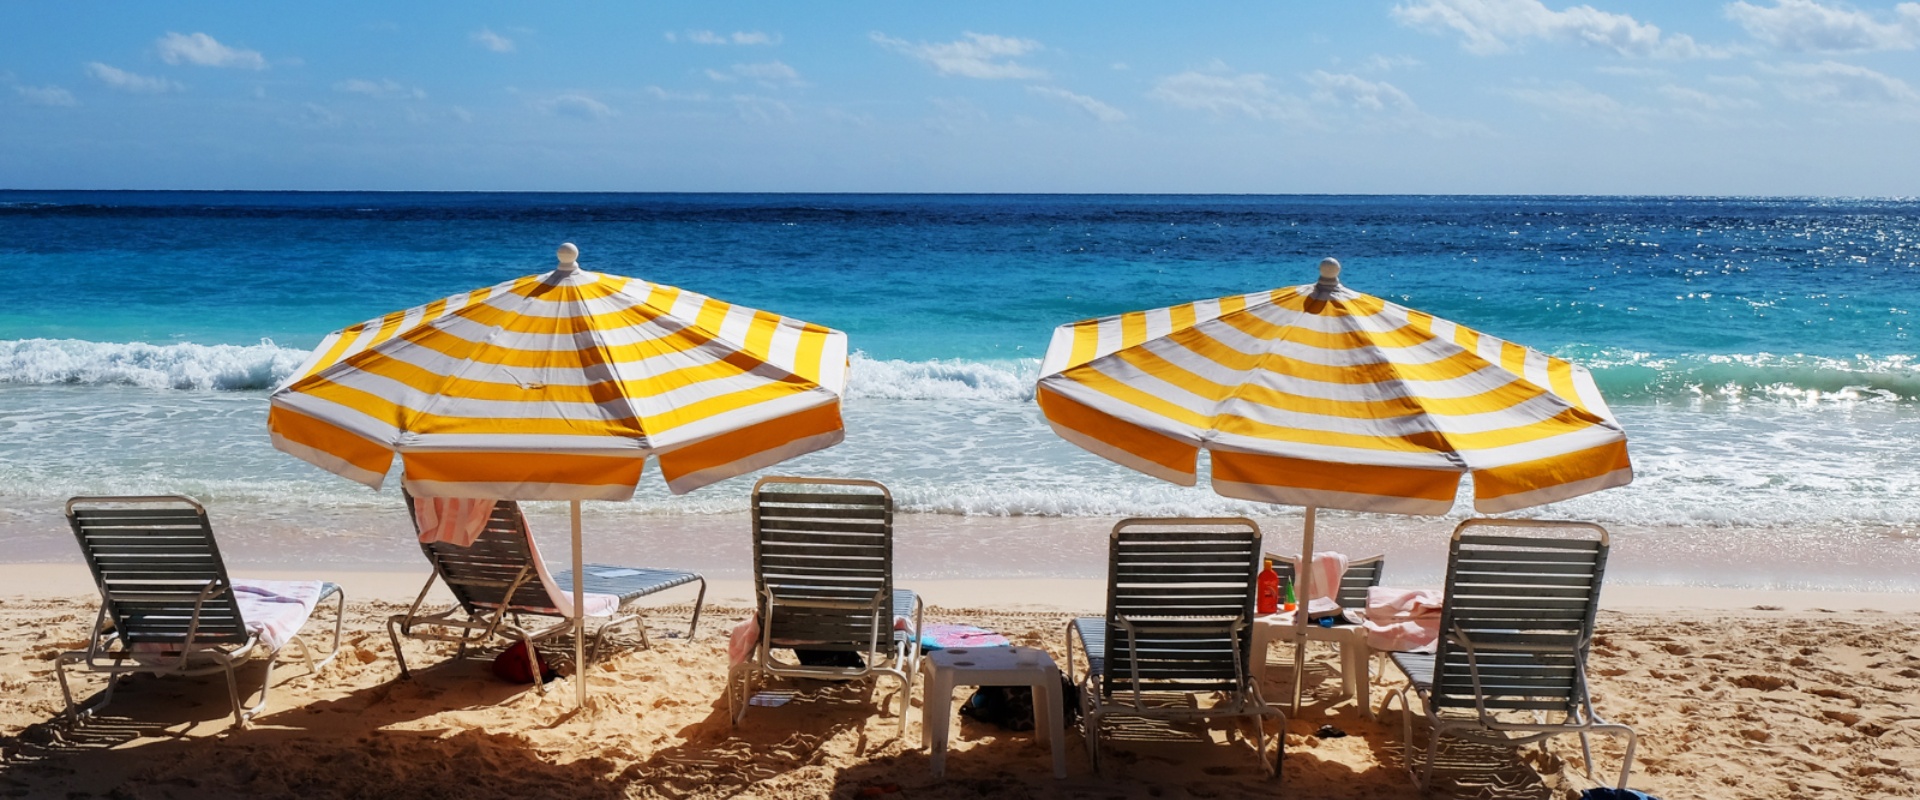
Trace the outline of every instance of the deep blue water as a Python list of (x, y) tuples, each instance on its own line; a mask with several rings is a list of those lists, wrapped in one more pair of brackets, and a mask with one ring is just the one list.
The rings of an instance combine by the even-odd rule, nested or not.
[[(1920, 542), (1920, 371), (1913, 334), (1920, 297), (1920, 201), (1774, 198), (1577, 197), (777, 195), (432, 193), (0, 192), (0, 439), (0, 499), (37, 508), (74, 492), (180, 487), (262, 508), (294, 501), (334, 507), (364, 501), (364, 491), (265, 447), (264, 392), (330, 331), (392, 311), (552, 267), (559, 242), (577, 243), (584, 267), (665, 283), (846, 330), (856, 351), (847, 442), (795, 466), (887, 479), (909, 510), (975, 514), (1116, 514), (1176, 511), (1243, 513), (1245, 507), (1119, 471), (1051, 437), (1031, 408), (1032, 373), (1053, 327), (1077, 319), (1313, 281), (1321, 257), (1340, 258), (1346, 285), (1589, 365), (1630, 433), (1640, 477), (1633, 486), (1550, 510), (1623, 524), (1711, 529), (1748, 526), (1804, 537), (1803, 550), (1832, 549), (1836, 530), (1867, 544)], [(742, 504), (732, 489), (671, 500), (649, 487), (636, 509), (725, 512)]]

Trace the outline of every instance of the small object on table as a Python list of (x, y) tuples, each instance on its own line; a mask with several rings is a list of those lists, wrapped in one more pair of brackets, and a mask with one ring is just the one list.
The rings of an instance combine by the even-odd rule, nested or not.
[(952, 700), (956, 686), (1030, 686), (1033, 690), (1036, 743), (1050, 744), (1056, 779), (1067, 777), (1064, 744), (1064, 714), (1061, 707), (1062, 684), (1058, 667), (1048, 654), (1035, 648), (1009, 647), (953, 648), (927, 653), (922, 660), (922, 670), (928, 672), (922, 722), (922, 746), (931, 747), (930, 767), (935, 777), (943, 776), (952, 715)]

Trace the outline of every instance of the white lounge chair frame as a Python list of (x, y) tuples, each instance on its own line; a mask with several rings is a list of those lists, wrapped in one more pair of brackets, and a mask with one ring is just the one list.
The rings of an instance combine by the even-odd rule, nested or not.
[[(1080, 687), (1088, 755), (1098, 773), (1103, 721), (1110, 716), (1209, 721), (1223, 717), (1252, 717), (1255, 731), (1254, 744), (1264, 772), (1273, 775), (1284, 752), (1285, 714), (1262, 698), (1259, 676), (1251, 675), (1251, 630), (1261, 552), (1261, 531), (1252, 520), (1241, 518), (1137, 518), (1120, 521), (1111, 532), (1107, 616), (1073, 620), (1067, 627), (1068, 679)], [(1267, 759), (1264, 719), (1280, 719), (1279, 750), (1273, 760)], [(1149, 702), (1200, 692), (1219, 692), (1215, 704)], [(1087, 666), (1083, 677), (1076, 671), (1076, 649)]]
[[(752, 522), (759, 639), (752, 657), (730, 670), (727, 693), (733, 722), (737, 724), (747, 712), (758, 675), (843, 680), (887, 675), (900, 682), (898, 724), (903, 735), (921, 654), (919, 640), (925, 606), (915, 592), (895, 588), (893, 580), (893, 500), (886, 486), (874, 481), (770, 476), (756, 482), (752, 495)], [(806, 649), (862, 653), (861, 667), (822, 667), (780, 661), (772, 651), (797, 645)], [(911, 617), (911, 632), (895, 631), (895, 617)]]
[[(137, 672), (162, 676), (198, 676), (224, 672), (236, 726), (246, 729), (267, 704), (279, 651), (271, 651), (246, 628), (204, 506), (182, 496), (71, 497), (64, 510), (103, 599), (86, 650), (62, 653), (54, 662), (66, 705), (64, 716), (79, 722), (109, 705), (120, 677)], [(324, 583), (317, 603), (335, 599), (333, 645), (324, 658), (316, 661), (313, 649), (296, 632), (287, 643), (297, 644), (311, 675), (335, 659), (341, 645), (345, 594), (336, 584)], [(66, 669), (77, 664), (91, 672), (108, 674), (108, 683), (96, 702), (83, 706), (76, 703)], [(268, 663), (257, 703), (245, 704), (238, 685), (236, 667), (262, 655)], [(135, 655), (133, 646), (158, 646), (166, 649)]]
[[(1595, 768), (1588, 735), (1602, 733), (1625, 738), (1625, 752), (1616, 787), (1625, 789), (1637, 741), (1632, 727), (1603, 720), (1593, 707), (1585, 672), (1610, 540), (1604, 527), (1586, 522), (1507, 519), (1470, 519), (1460, 523), (1452, 536), (1438, 646), (1434, 655), (1393, 653), (1390, 660), (1409, 678), (1409, 685), (1383, 699), (1381, 714), (1397, 696), (1403, 707), (1403, 735), (1408, 773), (1422, 789), (1429, 789), (1441, 736), (1519, 747), (1564, 734), (1578, 734), (1589, 774)], [(1414, 770), (1412, 696), (1421, 699), (1429, 727), (1425, 762)], [(1552, 530), (1589, 533), (1587, 537), (1514, 536), (1476, 530), (1485, 528)], [(1562, 715), (1560, 722), (1546, 722), (1548, 713)]]

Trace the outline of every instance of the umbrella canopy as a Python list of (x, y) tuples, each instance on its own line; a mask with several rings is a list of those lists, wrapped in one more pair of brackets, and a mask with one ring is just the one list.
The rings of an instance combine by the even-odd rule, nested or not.
[(675, 495), (839, 443), (844, 438), (839, 403), (846, 382), (847, 338), (838, 331), (667, 286), (578, 269), (567, 244), (559, 269), (455, 295), (343, 329), (328, 336), (296, 374), (272, 393), (269, 425), (276, 448), (377, 490), (397, 453), (403, 458), (406, 487), (416, 495), (527, 500), (630, 499), (647, 457), (654, 457)]
[[(1490, 514), (1521, 509), (1628, 484), (1633, 478), (1625, 437), (1584, 367), (1346, 288), (1338, 282), (1339, 262), (1326, 258), (1317, 283), (1077, 322), (1057, 327), (1043, 363), (1036, 396), (1043, 413), (1059, 436), (1121, 465), (1182, 485), (1195, 485), (1199, 449), (1210, 450), (1213, 490), (1224, 496), (1306, 507), (1299, 577), (1303, 608), (1308, 600), (1317, 507), (1436, 516), (1452, 509), (1462, 474), (1472, 473), (1476, 510)], [(1293, 707), (1299, 706), (1307, 613), (1294, 620), (1295, 660)]]
[(1627, 484), (1633, 479), (1624, 434), (1583, 367), (1339, 285), (1337, 262), (1327, 259), (1318, 283), (1071, 323), (1056, 329), (1042, 366), (1036, 400), (1061, 437), (1120, 464), (1181, 485), (1195, 485), (1198, 449), (1211, 451), (1213, 489), (1223, 496), (1284, 504), (1363, 511), (1438, 515), (1451, 509), (1462, 473), (1474, 475), (1475, 509), (1485, 513), (1512, 511)]
[[(841, 332), (658, 284), (578, 269), (578, 248), (562, 244), (556, 270), (456, 295), (350, 327), (329, 335), (296, 374), (273, 392), (268, 422), (275, 448), (378, 490), (396, 452), (403, 458), (405, 487), (417, 496), (571, 501), (576, 666), (584, 664), (584, 600), (580, 500), (630, 500), (647, 457), (656, 457), (671, 491), (678, 494), (836, 444), (845, 437), (839, 408), (847, 377), (847, 339)], [(587, 701), (584, 677), (576, 679), (579, 703)]]

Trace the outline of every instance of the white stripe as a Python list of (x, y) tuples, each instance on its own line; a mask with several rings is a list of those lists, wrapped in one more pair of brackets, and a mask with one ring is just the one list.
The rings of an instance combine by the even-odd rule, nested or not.
[(1193, 304), (1195, 315), (1195, 325), (1217, 319), (1221, 313), (1221, 305), (1218, 298), (1198, 301)]
[(808, 391), (758, 403), (718, 414), (661, 432), (650, 432), (650, 440), (655, 452), (667, 452), (702, 440), (801, 412), (839, 403), (839, 395), (824, 388), (816, 388)]
[(1525, 379), (1537, 386), (1550, 391), (1551, 383), (1549, 368), (1550, 357), (1543, 353), (1529, 348), (1525, 354), (1523, 365)]
[(1486, 361), (1496, 365), (1503, 364), (1502, 352), (1505, 341), (1482, 334), (1478, 340), (1476, 354)]
[(848, 379), (848, 336), (840, 331), (834, 331), (828, 334), (822, 348), (818, 382), (820, 386), (836, 395), (844, 395)]
[(681, 320), (697, 320), (705, 302), (710, 298), (699, 294), (682, 290), (672, 304), (669, 314)]
[(1449, 453), (1376, 450), (1305, 443), (1284, 443), (1284, 452), (1277, 451), (1275, 441), (1216, 432), (1208, 442), (1208, 449), (1218, 451), (1235, 451), (1261, 455), (1283, 455), (1290, 458), (1352, 465), (1414, 468), (1466, 472), (1466, 467)]
[(739, 348), (745, 344), (757, 310), (732, 305), (723, 317), (716, 335), (721, 339)]
[(1455, 340), (1458, 326), (1453, 322), (1435, 317), (1431, 320), (1430, 330), (1433, 337), (1451, 345)]
[(1095, 349), (1095, 358), (1108, 355), (1120, 349), (1123, 341), (1122, 322), (1120, 317), (1116, 316), (1102, 319), (1097, 326), (1098, 336)]
[(365, 439), (391, 447), (396, 443), (401, 433), (399, 429), (354, 409), (309, 395), (290, 391), (270, 397), (271, 405), (302, 414), (346, 430)]
[(1072, 354), (1075, 330), (1072, 324), (1055, 327), (1041, 366), (1040, 375), (1044, 377), (1058, 373), (1067, 368), (1067, 363)]
[(1149, 341), (1169, 335), (1174, 330), (1170, 307), (1144, 312), (1145, 334)]
[(1588, 410), (1610, 421), (1615, 421), (1614, 416), (1597, 388), (1591, 375), (1585, 367), (1573, 365), (1572, 381), (1582, 406)]
[(767, 360), (771, 363), (796, 374), (801, 372), (801, 366), (797, 364), (798, 353), (802, 338), (802, 326), (795, 321), (783, 318), (775, 329), (769, 342)]

